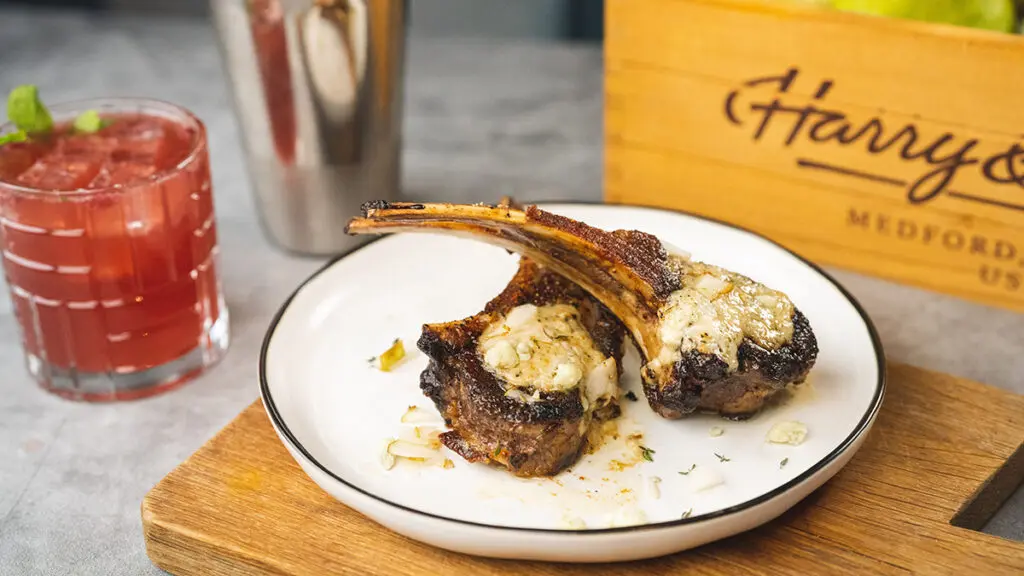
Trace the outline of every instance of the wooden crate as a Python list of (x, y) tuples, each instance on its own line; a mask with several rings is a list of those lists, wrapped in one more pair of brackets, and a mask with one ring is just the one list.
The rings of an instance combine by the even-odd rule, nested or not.
[(606, 4), (605, 197), (608, 202), (665, 206), (717, 218), (755, 230), (812, 259), (1007, 308), (1024, 309), (1024, 36), (792, 6), (780, 0), (608, 0)]

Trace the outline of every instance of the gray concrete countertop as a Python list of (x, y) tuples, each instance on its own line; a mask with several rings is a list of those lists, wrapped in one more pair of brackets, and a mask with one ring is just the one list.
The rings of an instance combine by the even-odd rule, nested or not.
[[(37, 390), (24, 371), (16, 328), (5, 292), (0, 304), (0, 575), (45, 574), (107, 575), (160, 573), (145, 556), (138, 504), (150, 488), (257, 397), (256, 365), (259, 343), (274, 311), (298, 284), (323, 261), (289, 256), (272, 248), (259, 229), (213, 30), (206, 22), (149, 18), (119, 19), (70, 13), (0, 9), (0, 93), (20, 83), (37, 83), (49, 102), (107, 95), (153, 96), (175, 102), (194, 111), (208, 124), (222, 259), (222, 276), (232, 320), (233, 342), (227, 358), (207, 375), (177, 391), (149, 400), (109, 405), (88, 405), (62, 401)], [(512, 193), (523, 199), (599, 200), (601, 185), (601, 51), (593, 46), (416, 41), (408, 62), (405, 186), (410, 199), (491, 200), (499, 193)], [(1024, 317), (860, 275), (835, 270), (836, 276), (860, 299), (878, 325), (890, 359), (963, 376), (1006, 389), (1024, 392)], [(1020, 491), (985, 530), (1010, 538), (1024, 539), (1024, 492)]]

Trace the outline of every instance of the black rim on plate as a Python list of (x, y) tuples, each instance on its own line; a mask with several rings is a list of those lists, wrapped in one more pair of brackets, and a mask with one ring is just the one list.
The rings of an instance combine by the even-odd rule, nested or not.
[(855, 309), (862, 319), (871, 339), (877, 361), (878, 380), (871, 404), (851, 434), (832, 451), (803, 473), (771, 491), (737, 505), (700, 515), (671, 521), (622, 527), (573, 530), (503, 526), (458, 519), (423, 511), (394, 502), (366, 490), (340, 477), (317, 460), (292, 433), (278, 410), (271, 394), (266, 372), (267, 353), (276, 328), (292, 302), (305, 286), (339, 261), (384, 237), (378, 237), (335, 256), (301, 283), (283, 303), (271, 321), (261, 347), (259, 362), (260, 391), (267, 412), (274, 424), (295, 450), (322, 472), (347, 487), (374, 500), (403, 511), (448, 522), (490, 529), (537, 533), (589, 535), (653, 530), (702, 522), (742, 512), (779, 497), (806, 481), (825, 468), (842, 454), (864, 433), (880, 410), (886, 385), (885, 355), (877, 330), (865, 310), (852, 294), (821, 267), (778, 243), (746, 228), (719, 220), (683, 211), (635, 205), (572, 201), (553, 202), (530, 202), (542, 208), (546, 205), (563, 205), (606, 206), (610, 208), (634, 208), (678, 214), (721, 225), (756, 237), (781, 249), (805, 264), (831, 283)]

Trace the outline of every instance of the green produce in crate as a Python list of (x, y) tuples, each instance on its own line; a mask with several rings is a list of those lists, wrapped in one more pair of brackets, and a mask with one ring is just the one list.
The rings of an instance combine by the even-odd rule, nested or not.
[(943, 23), (985, 29), (1003, 32), (1018, 32), (1018, 24), (1014, 0), (833, 0), (831, 5), (840, 10), (882, 16), (911, 19), (929, 22)]

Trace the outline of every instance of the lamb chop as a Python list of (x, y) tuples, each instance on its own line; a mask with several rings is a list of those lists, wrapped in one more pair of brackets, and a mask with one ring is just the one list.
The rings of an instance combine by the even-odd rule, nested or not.
[(530, 206), (523, 211), (507, 206), (370, 202), (363, 206), (364, 217), (351, 219), (346, 229), (349, 234), (378, 234), (398, 232), (432, 232), (472, 237), (521, 254), (578, 284), (605, 306), (626, 326), (644, 361), (641, 371), (645, 395), (651, 407), (663, 417), (674, 419), (696, 412), (713, 412), (736, 420), (758, 413), (768, 400), (791, 384), (802, 383), (817, 359), (818, 346), (809, 322), (787, 296), (739, 274), (697, 261), (677, 249), (669, 249), (654, 235), (632, 230), (606, 231)]
[(625, 332), (616, 317), (580, 287), (523, 256), (518, 271), (503, 291), (486, 305), (484, 311), (464, 320), (424, 326), (417, 346), (431, 359), (421, 375), (421, 389), (433, 402), (452, 430), (441, 435), (441, 442), (470, 462), (491, 462), (505, 467), (514, 475), (526, 477), (555, 475), (575, 462), (580, 454), (600, 443), (602, 423), (619, 416), (618, 385)]

